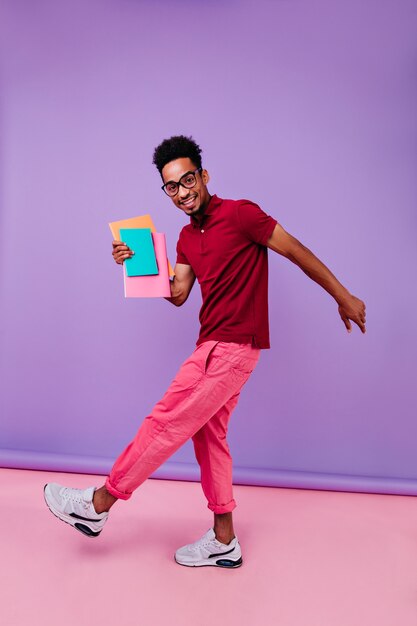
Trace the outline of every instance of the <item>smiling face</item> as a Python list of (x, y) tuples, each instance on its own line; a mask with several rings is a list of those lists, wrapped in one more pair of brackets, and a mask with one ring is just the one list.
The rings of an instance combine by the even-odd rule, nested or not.
[[(206, 186), (209, 181), (209, 176), (207, 170), (203, 170), (195, 172), (196, 183), (194, 187), (190, 188), (186, 188), (180, 185), (177, 194), (171, 198), (174, 204), (186, 214), (197, 218), (202, 215), (210, 199), (210, 195)], [(195, 171), (197, 167), (190, 158), (178, 158), (166, 164), (163, 168), (161, 173), (164, 184), (172, 181), (176, 183), (186, 174)]]

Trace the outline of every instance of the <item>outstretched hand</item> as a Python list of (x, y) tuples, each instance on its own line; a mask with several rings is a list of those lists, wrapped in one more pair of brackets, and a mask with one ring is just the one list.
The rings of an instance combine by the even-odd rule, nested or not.
[(338, 310), (342, 320), (343, 321), (348, 332), (352, 331), (351, 321), (357, 324), (363, 334), (366, 332), (365, 324), (366, 322), (366, 307), (364, 302), (358, 298), (352, 295), (351, 295), (339, 305)]

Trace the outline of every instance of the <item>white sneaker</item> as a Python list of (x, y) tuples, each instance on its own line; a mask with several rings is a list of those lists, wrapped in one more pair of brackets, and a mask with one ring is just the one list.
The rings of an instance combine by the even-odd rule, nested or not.
[(213, 566), (233, 568), (238, 567), (242, 564), (242, 557), (240, 545), (236, 536), (229, 544), (224, 544), (218, 541), (215, 536), (214, 530), (211, 528), (203, 537), (194, 543), (185, 546), (178, 549), (175, 554), (175, 558), (176, 562), (182, 565), (195, 567), (202, 566)]
[(100, 534), (105, 523), (108, 517), (108, 511), (97, 515), (92, 502), (95, 487), (90, 487), (84, 490), (65, 487), (55, 483), (47, 483), (44, 488), (44, 497), (47, 505), (53, 514), (60, 519), (69, 524), (85, 535), (91, 537), (96, 537)]

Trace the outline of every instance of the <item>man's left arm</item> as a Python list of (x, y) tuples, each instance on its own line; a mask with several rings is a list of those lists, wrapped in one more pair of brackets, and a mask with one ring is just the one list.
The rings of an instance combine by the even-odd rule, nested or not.
[(332, 296), (338, 304), (338, 308), (340, 316), (345, 325), (349, 333), (352, 329), (350, 320), (357, 324), (363, 333), (367, 332), (365, 328), (366, 318), (366, 308), (364, 302), (351, 294), (337, 279), (327, 267), (306, 247), (299, 241), (285, 230), (280, 224), (277, 224), (271, 236), (267, 242), (267, 247), (287, 258), (300, 267), (301, 270), (310, 278), (316, 282)]

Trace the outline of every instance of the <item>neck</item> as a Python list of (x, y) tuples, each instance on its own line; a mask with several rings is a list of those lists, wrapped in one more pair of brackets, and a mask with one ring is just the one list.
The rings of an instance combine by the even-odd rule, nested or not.
[(208, 197), (205, 203), (201, 205), (199, 212), (192, 217), (195, 219), (200, 225), (203, 220), (205, 212), (206, 209), (210, 201), (212, 196), (208, 193)]

